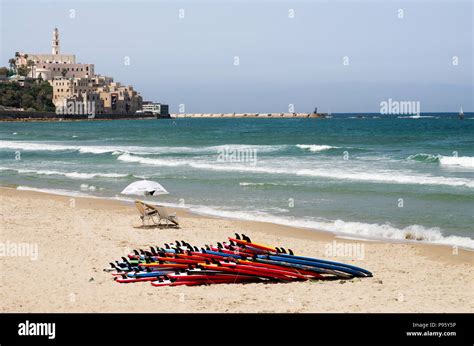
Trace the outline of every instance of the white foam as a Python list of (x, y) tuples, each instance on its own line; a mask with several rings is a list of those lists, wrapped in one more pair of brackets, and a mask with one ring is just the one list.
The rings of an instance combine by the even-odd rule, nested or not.
[(270, 183), (260, 182), (256, 183), (250, 182), (239, 182), (239, 185), (242, 186), (285, 186), (288, 184), (274, 183)]
[(446, 166), (456, 166), (468, 168), (474, 168), (474, 157), (462, 156), (458, 157), (450, 156), (441, 156), (439, 159), (440, 164)]
[(159, 154), (182, 153), (216, 153), (222, 150), (228, 149), (237, 150), (257, 150), (261, 152), (270, 152), (280, 150), (286, 148), (286, 145), (250, 145), (230, 144), (214, 146), (196, 147), (156, 147), (134, 146), (112, 146), (90, 145), (80, 145), (51, 142), (36, 142), (14, 141), (8, 141), (0, 140), (0, 149), (9, 149), (29, 151), (77, 151), (81, 153), (102, 154), (106, 153), (119, 154), (125, 153), (142, 154)]
[(405, 119), (413, 119), (430, 118), (437, 118), (434, 116), (426, 116), (416, 115), (413, 115), (409, 116), (399, 116), (396, 118)]
[(161, 159), (151, 158), (146, 158), (139, 156), (134, 156), (127, 153), (124, 153), (117, 157), (117, 160), (127, 162), (132, 162), (144, 164), (148, 165), (161, 166), (174, 167), (179, 166), (186, 165), (186, 163), (172, 160)]
[(218, 207), (191, 207), (190, 210), (194, 212), (206, 215), (221, 217), (273, 223), (292, 226), (314, 229), (338, 234), (365, 238), (369, 239), (415, 241), (445, 245), (457, 246), (465, 248), (474, 249), (474, 240), (468, 237), (454, 236), (444, 236), (440, 228), (428, 228), (418, 225), (412, 225), (402, 228), (397, 228), (389, 224), (373, 224), (357, 222), (346, 222), (341, 220), (329, 221), (324, 221), (306, 218), (300, 219), (289, 217), (282, 217), (260, 212), (237, 211), (223, 210)]
[(340, 148), (338, 147), (326, 145), (317, 145), (313, 144), (311, 145), (301, 144), (297, 144), (296, 146), (301, 149), (308, 150), (312, 152), (318, 152), (327, 150), (331, 149)]
[(25, 191), (31, 191), (50, 194), (65, 196), (72, 197), (82, 197), (91, 198), (95, 198), (97, 197), (75, 191), (66, 190), (60, 189), (49, 189), (37, 188), (25, 186), (19, 186), (15, 189)]
[(410, 155), (410, 156), (406, 158), (409, 160), (413, 160), (429, 162), (439, 162), (439, 160), (441, 156), (440, 155), (436, 155), (423, 153), (418, 153), (416, 154)]
[(89, 186), (88, 184), (81, 184), (80, 187), (80, 189), (84, 191), (87, 190), (88, 190)]
[(455, 166), (467, 168), (474, 168), (474, 157), (466, 156), (446, 156), (420, 153), (418, 154), (411, 155), (406, 159), (411, 160), (416, 160), (428, 162), (439, 162), (440, 165), (445, 166)]
[(44, 170), (22, 169), (16, 169), (5, 167), (0, 167), (1, 171), (9, 170), (14, 171), (20, 174), (24, 174), (47, 175), (56, 175), (63, 176), (74, 179), (90, 179), (98, 177), (109, 178), (120, 178), (127, 177), (129, 174), (113, 173), (92, 173), (70, 172), (63, 172), (52, 170)]
[(297, 171), (297, 175), (309, 176), (338, 179), (384, 183), (406, 184), (425, 185), (441, 185), (457, 187), (467, 187), (474, 188), (474, 180), (470, 179), (445, 177), (441, 176), (435, 176), (421, 175), (406, 173), (400, 173), (396, 171), (390, 172), (360, 172), (340, 171), (314, 170), (305, 169)]
[(474, 180), (470, 179), (450, 177), (423, 175), (415, 174), (409, 172), (389, 171), (378, 172), (374, 171), (369, 172), (363, 171), (353, 171), (338, 169), (302, 169), (280, 168), (268, 166), (256, 166), (248, 164), (223, 164), (207, 162), (202, 163), (195, 160), (185, 160), (163, 159), (146, 158), (127, 154), (121, 154), (117, 159), (122, 161), (131, 162), (135, 162), (149, 165), (170, 167), (187, 166), (194, 168), (217, 171), (233, 171), (257, 173), (297, 175), (341, 180), (362, 181), (381, 183), (408, 184), (423, 185), (441, 185), (457, 187), (467, 187), (474, 188)]

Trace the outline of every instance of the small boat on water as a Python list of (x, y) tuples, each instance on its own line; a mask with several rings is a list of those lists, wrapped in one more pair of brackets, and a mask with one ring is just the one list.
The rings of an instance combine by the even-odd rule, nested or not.
[(464, 118), (464, 113), (462, 108), (461, 106), (459, 114), (459, 117), (462, 121)]

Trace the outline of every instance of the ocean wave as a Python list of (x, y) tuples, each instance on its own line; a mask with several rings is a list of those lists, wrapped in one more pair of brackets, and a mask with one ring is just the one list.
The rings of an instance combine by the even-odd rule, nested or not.
[(397, 116), (397, 118), (402, 119), (413, 119), (430, 118), (438, 118), (435, 116), (427, 116), (415, 115), (412, 115), (408, 116)]
[(51, 194), (56, 195), (72, 197), (76, 197), (95, 198), (99, 198), (94, 196), (76, 191), (58, 189), (36, 188), (27, 186), (23, 186), (19, 185), (16, 189), (22, 191), (31, 191), (35, 192)]
[(114, 155), (119, 155), (125, 153), (152, 155), (179, 153), (217, 153), (224, 150), (256, 150), (260, 152), (271, 152), (285, 149), (288, 145), (256, 145), (234, 144), (229, 144), (213, 146), (195, 147), (175, 147), (165, 146), (161, 147), (131, 146), (111, 146), (89, 145), (79, 145), (59, 143), (43, 142), (6, 141), (5, 141), (0, 140), (0, 149), (8, 149), (30, 151), (77, 151), (81, 153), (98, 154), (110, 153)]
[(175, 160), (148, 158), (126, 154), (122, 154), (116, 159), (127, 162), (134, 162), (149, 165), (168, 167), (172, 167), (185, 166), (200, 169), (215, 171), (241, 172), (267, 174), (282, 174), (325, 178), (330, 179), (356, 181), (362, 181), (378, 183), (410, 184), (419, 185), (442, 185), (458, 187), (467, 187), (474, 188), (474, 180), (461, 178), (419, 175), (400, 172), (395, 171), (391, 172), (375, 172), (353, 171), (333, 169), (334, 170), (320, 169), (299, 169), (281, 168), (240, 163), (241, 164), (228, 164), (205, 162), (201, 162), (193, 160)]
[(436, 155), (421, 153), (417, 153), (419, 154), (414, 154), (409, 156), (407, 159), (407, 160), (411, 160), (423, 162), (439, 162), (440, 155)]
[(122, 178), (132, 176), (128, 174), (116, 173), (92, 173), (70, 172), (63, 172), (51, 170), (44, 170), (22, 169), (16, 169), (5, 167), (0, 167), (0, 171), (7, 171), (7, 170), (16, 172), (20, 174), (48, 175), (53, 175), (64, 176), (69, 178), (78, 179), (90, 179), (99, 177), (104, 178)]
[(468, 168), (474, 168), (474, 157), (465, 157), (459, 156), (461, 157), (447, 156), (441, 156), (439, 160), (440, 164), (446, 166), (458, 166)]
[(260, 187), (269, 186), (286, 186), (289, 184), (277, 183), (259, 182), (256, 183), (252, 182), (239, 182), (239, 185), (242, 186), (256, 186)]
[(127, 162), (135, 163), (139, 163), (149, 165), (159, 166), (174, 167), (185, 165), (185, 163), (174, 160), (161, 159), (151, 158), (147, 158), (139, 156), (135, 156), (128, 153), (124, 153), (117, 157), (117, 160)]
[(216, 158), (216, 162), (206, 161), (188, 160), (168, 159), (147, 158), (126, 153), (117, 157), (117, 160), (134, 163), (132, 162), (149, 165), (167, 167), (172, 167), (185, 166), (198, 169), (217, 171), (230, 171), (243, 172), (266, 173), (286, 173), (291, 174), (291, 170), (280, 169), (276, 169), (265, 167), (261, 167), (248, 163), (249, 164), (242, 163), (238, 164), (232, 163), (219, 163)]
[(312, 152), (318, 152), (327, 150), (332, 149), (336, 149), (340, 147), (338, 147), (326, 145), (317, 145), (313, 144), (309, 145), (303, 144), (297, 144), (296, 146), (301, 149), (306, 150), (308, 150)]
[(430, 176), (406, 174), (395, 172), (373, 172), (369, 173), (365, 172), (330, 171), (304, 169), (296, 172), (297, 175), (309, 176), (347, 180), (361, 181), (383, 183), (407, 184), (422, 185), (441, 185), (457, 187), (467, 187), (474, 188), (474, 180), (461, 178), (455, 178), (439, 176)]
[(411, 155), (406, 159), (413, 160), (423, 162), (438, 163), (444, 166), (456, 166), (468, 168), (474, 168), (474, 157), (464, 156), (458, 156), (460, 157), (452, 156), (434, 155), (430, 154), (420, 153), (418, 154)]
[(121, 150), (116, 147), (104, 146), (91, 146), (79, 145), (61, 144), (57, 144), (46, 142), (34, 142), (12, 141), (0, 141), (0, 149), (8, 149), (30, 151), (77, 151), (83, 153), (102, 154), (112, 152), (116, 150)]
[(336, 234), (349, 235), (370, 239), (391, 240), (416, 241), (444, 245), (457, 246), (465, 248), (474, 249), (474, 240), (468, 237), (464, 237), (451, 235), (444, 235), (441, 229), (437, 228), (429, 228), (419, 225), (412, 225), (402, 228), (398, 228), (389, 224), (374, 224), (358, 222), (348, 222), (340, 220), (328, 221), (305, 218), (299, 219), (291, 217), (286, 217), (276, 216), (262, 212), (234, 211), (222, 209), (218, 207), (198, 206), (200, 207), (191, 207), (189, 210), (200, 214), (221, 217), (273, 223), (297, 227), (307, 228), (334, 233)]

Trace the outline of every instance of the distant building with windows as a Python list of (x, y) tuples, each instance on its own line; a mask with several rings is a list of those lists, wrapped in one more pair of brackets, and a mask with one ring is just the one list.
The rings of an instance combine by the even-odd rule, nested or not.
[(142, 108), (142, 98), (137, 91), (134, 90), (132, 86), (124, 86), (117, 82), (111, 82), (111, 83), (101, 86), (96, 89), (100, 96), (100, 98), (103, 102), (104, 112), (108, 114), (126, 114), (135, 113)]
[(148, 101), (144, 101), (142, 106), (142, 110), (138, 113), (150, 113), (154, 115), (158, 115), (162, 117), (169, 117), (169, 106), (164, 104), (159, 103), (155, 103)]
[(118, 82), (114, 82), (113, 78), (94, 74), (94, 64), (86, 64), (76, 63), (76, 59), (75, 55), (69, 54), (60, 54), (60, 48), (59, 31), (55, 27), (53, 33), (51, 54), (40, 54), (20, 53), (16, 55), (16, 67), (25, 65), (30, 67), (29, 78), (42, 79), (49, 82), (53, 88), (53, 102), (57, 109), (65, 108), (68, 102), (93, 102), (95, 105), (95, 112), (98, 114), (133, 114), (142, 109), (142, 98), (138, 92), (134, 90), (132, 86), (123, 86)]

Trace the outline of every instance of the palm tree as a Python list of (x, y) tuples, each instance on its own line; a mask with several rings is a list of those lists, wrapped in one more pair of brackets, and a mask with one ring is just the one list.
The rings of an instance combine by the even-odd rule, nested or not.
[(15, 71), (16, 69), (16, 60), (14, 58), (10, 58), (12, 59), (9, 59), (9, 63), (11, 70)]
[(64, 67), (62, 71), (61, 72), (61, 73), (64, 79), (65, 75), (66, 77), (67, 71)]
[(28, 60), (27, 62), (27, 66), (29, 69), (28, 73), (31, 72), (31, 77), (34, 78), (33, 68), (35, 67), (35, 63), (31, 60)]

